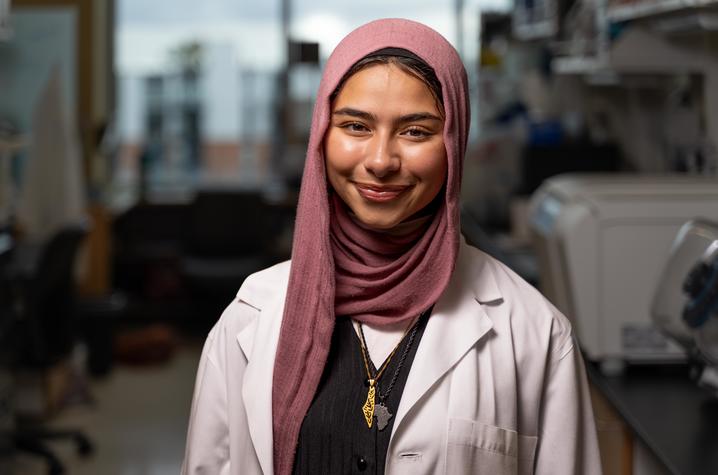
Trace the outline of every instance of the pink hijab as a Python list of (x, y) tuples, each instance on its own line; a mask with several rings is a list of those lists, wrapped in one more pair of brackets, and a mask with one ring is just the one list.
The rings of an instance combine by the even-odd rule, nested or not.
[[(454, 268), (459, 244), (459, 193), (463, 157), (465, 152), (469, 123), (469, 111), (466, 73), (457, 52), (440, 34), (422, 24), (402, 19), (385, 19), (372, 22), (352, 31), (336, 48), (326, 64), (315, 106), (296, 219), (290, 276), (273, 375), (273, 418), (274, 468), (277, 475), (291, 474), (301, 424), (316, 392), (327, 358), (336, 316), (347, 316), (359, 321), (379, 325), (407, 320), (416, 316), (435, 302), (445, 290)], [(417, 232), (408, 235), (390, 236), (363, 228), (352, 220), (340, 199), (328, 189), (325, 168), (323, 141), (330, 119), (330, 96), (352, 65), (372, 52), (389, 47), (400, 48), (410, 51), (432, 67), (442, 86), (445, 120), (443, 136), (447, 154), (448, 170), (444, 198), (433, 217)]]

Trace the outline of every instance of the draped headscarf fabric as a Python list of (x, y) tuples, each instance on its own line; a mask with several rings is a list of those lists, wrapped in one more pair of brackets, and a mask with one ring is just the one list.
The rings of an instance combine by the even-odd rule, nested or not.
[[(466, 72), (456, 50), (437, 32), (422, 24), (402, 19), (385, 19), (371, 22), (351, 32), (336, 48), (326, 64), (313, 113), (312, 125), (298, 205), (288, 288), (274, 367), (272, 397), (274, 456), (274, 468), (277, 475), (291, 474), (301, 424), (315, 394), (327, 359), (336, 316), (350, 317), (362, 322), (378, 325), (393, 323), (413, 318), (434, 303), (446, 288), (455, 265), (459, 242), (459, 193), (463, 157), (465, 152), (469, 123), (469, 109)], [(364, 57), (383, 48), (400, 48), (410, 51), (433, 69), (441, 85), (445, 119), (443, 135), (448, 163), (447, 178), (441, 202), (432, 218), (413, 232), (393, 236), (366, 229), (356, 222), (327, 184), (323, 142), (331, 117), (330, 96), (351, 66)]]

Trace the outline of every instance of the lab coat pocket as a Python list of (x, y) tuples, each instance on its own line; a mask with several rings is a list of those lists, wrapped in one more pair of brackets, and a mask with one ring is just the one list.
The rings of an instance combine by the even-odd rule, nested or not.
[(447, 454), (446, 475), (474, 474), (511, 475), (523, 475), (533, 473), (534, 456), (538, 438), (534, 436), (525, 436), (513, 431), (471, 420), (451, 418), (448, 423)]

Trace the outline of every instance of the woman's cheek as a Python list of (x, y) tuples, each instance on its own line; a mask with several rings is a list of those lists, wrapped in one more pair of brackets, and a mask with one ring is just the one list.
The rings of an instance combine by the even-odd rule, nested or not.
[(325, 150), (328, 164), (336, 172), (344, 175), (351, 174), (354, 169), (360, 160), (363, 146), (359, 141), (352, 137), (348, 137), (338, 132), (333, 132), (328, 135), (327, 142)]
[(438, 179), (443, 182), (447, 171), (447, 161), (445, 148), (443, 142), (438, 144), (430, 143), (419, 144), (420, 146), (407, 151), (404, 156), (410, 159), (405, 161), (405, 166), (410, 167), (413, 175), (418, 177), (425, 181), (431, 179), (432, 181)]

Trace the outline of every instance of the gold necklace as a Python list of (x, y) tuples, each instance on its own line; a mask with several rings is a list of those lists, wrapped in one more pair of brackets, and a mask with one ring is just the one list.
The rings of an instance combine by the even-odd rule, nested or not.
[(361, 324), (359, 322), (360, 345), (369, 387), (366, 401), (362, 407), (362, 411), (369, 428), (372, 428), (375, 411), (377, 411), (378, 430), (383, 430), (392, 416), (387, 407), (382, 403), (376, 404), (375, 400), (377, 392), (377, 383), (383, 374), (401, 344), (408, 333), (411, 332), (410, 341), (407, 345), (387, 391), (383, 397), (387, 397), (393, 386), (399, 371), (406, 356), (416, 333), (418, 323), (421, 319), (428, 311), (423, 313), (405, 330), (401, 339), (391, 352), (379, 369), (376, 375), (372, 376), (369, 366), (368, 353)]

